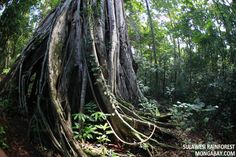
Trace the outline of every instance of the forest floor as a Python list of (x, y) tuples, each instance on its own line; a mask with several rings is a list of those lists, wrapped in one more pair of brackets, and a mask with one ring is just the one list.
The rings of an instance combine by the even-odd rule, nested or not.
[[(6, 132), (5, 137), (6, 135), (6, 141), (5, 141), (8, 146), (9, 147), (4, 149), (4, 150), (8, 157), (59, 157), (61, 156), (55, 154), (52, 152), (39, 150), (39, 145), (37, 144), (33, 144), (29, 141), (27, 137), (28, 133), (28, 124), (26, 120), (21, 116), (15, 113), (10, 112), (6, 112), (2, 109), (0, 107), (0, 122), (1, 126), (4, 126)], [(161, 148), (157, 148), (159, 153), (154, 156), (165, 157), (189, 157), (193, 156), (191, 152), (190, 151), (182, 150), (166, 150)], [(173, 133), (182, 141), (191, 140), (192, 143), (202, 143), (203, 141), (203, 137), (199, 134), (192, 134), (181, 131), (176, 129)], [(121, 156), (131, 156), (126, 154), (129, 152), (129, 154), (133, 154), (134, 156), (138, 156), (142, 157), (147, 155), (142, 155), (145, 153), (140, 152), (140, 149), (135, 149), (127, 148), (123, 146), (125, 148), (121, 148), (119, 153), (124, 155)], [(116, 147), (111, 147), (110, 149), (116, 150), (112, 149)], [(0, 156), (1, 157), (1, 153)]]
[(2, 113), (0, 117), (0, 122), (1, 126), (4, 126), (6, 134), (5, 133), (6, 139), (5, 143), (6, 143), (8, 147), (4, 149), (4, 150), (8, 157), (44, 157), (44, 155), (35, 148), (27, 138), (28, 129), (27, 121), (15, 114), (11, 114), (10, 116), (5, 114), (0, 110), (1, 114)]

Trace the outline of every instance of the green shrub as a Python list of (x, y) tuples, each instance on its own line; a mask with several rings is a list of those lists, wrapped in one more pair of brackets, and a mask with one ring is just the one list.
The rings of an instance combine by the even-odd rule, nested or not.
[(152, 99), (148, 100), (147, 99), (145, 100), (140, 103), (140, 108), (141, 106), (140, 111), (142, 111), (144, 113), (150, 113), (155, 116), (157, 117), (160, 116), (159, 107), (160, 107), (157, 101)]
[(5, 130), (6, 128), (2, 126), (0, 126), (0, 148), (4, 149), (8, 147), (8, 145), (6, 143), (6, 131)]
[(10, 68), (5, 68), (4, 70), (3, 68), (2, 74), (6, 74), (5, 75), (9, 73), (10, 72)]
[(7, 108), (9, 106), (9, 102), (8, 99), (6, 99), (0, 98), (0, 108)]
[(214, 121), (213, 129), (217, 129), (217, 133), (216, 131), (215, 133), (222, 138), (223, 142), (230, 142), (234, 143), (236, 142), (235, 137), (236, 137), (234, 131), (235, 133), (235, 126), (233, 122), (233, 120), (231, 116), (231, 109), (228, 107), (226, 107), (222, 109), (221, 112), (217, 114), (217, 118)]
[(169, 109), (173, 116), (172, 117), (172, 122), (176, 124), (182, 129), (186, 130), (187, 131), (196, 131), (203, 128), (207, 128), (207, 126), (209, 122), (212, 118), (214, 113), (218, 107), (217, 106), (205, 105), (205, 103), (201, 102), (200, 99), (197, 99), (193, 102), (195, 103), (184, 103), (178, 102), (175, 104)]
[(105, 143), (110, 142), (110, 139), (108, 137), (109, 134), (112, 134), (111, 128), (110, 127), (106, 121), (106, 119), (107, 115), (106, 115), (102, 112), (95, 112), (90, 115), (90, 116), (80, 113), (74, 114), (73, 117), (74, 123), (72, 128), (73, 128), (74, 137), (79, 140), (87, 141), (88, 140), (94, 140), (99, 143)]

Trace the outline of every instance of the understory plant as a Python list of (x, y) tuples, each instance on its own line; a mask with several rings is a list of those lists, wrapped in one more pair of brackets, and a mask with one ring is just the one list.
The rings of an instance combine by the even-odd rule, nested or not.
[(156, 100), (152, 99), (148, 100), (148, 99), (144, 100), (143, 100), (141, 104), (140, 102), (140, 105), (141, 109), (140, 107), (141, 112), (145, 113), (149, 113), (154, 116), (157, 117), (161, 116), (160, 115), (159, 108), (160, 106)]
[(4, 149), (8, 147), (8, 145), (6, 143), (6, 128), (4, 126), (0, 126), (0, 148)]
[(2, 108), (3, 109), (8, 107), (9, 105), (9, 100), (4, 98), (0, 98), (0, 108)]
[(218, 107), (219, 106), (215, 106), (207, 105), (205, 103), (200, 101), (200, 99), (196, 99), (193, 103), (185, 103), (177, 101), (177, 103), (175, 104), (169, 109), (172, 115), (172, 122), (178, 125), (178, 127), (185, 130), (186, 131), (197, 131), (198, 129), (207, 128), (207, 126), (209, 123), (209, 122), (213, 117), (213, 112), (214, 114)]
[(111, 141), (108, 136), (108, 135), (112, 134), (112, 131), (109, 125), (106, 121), (107, 115), (102, 112), (96, 110), (95, 104), (91, 103), (87, 103), (89, 104), (86, 104), (85, 113), (87, 114), (81, 113), (77, 113), (72, 115), (74, 121), (72, 129), (73, 128), (74, 137), (79, 140), (84, 141), (88, 141), (88, 140), (97, 142), (103, 144)]

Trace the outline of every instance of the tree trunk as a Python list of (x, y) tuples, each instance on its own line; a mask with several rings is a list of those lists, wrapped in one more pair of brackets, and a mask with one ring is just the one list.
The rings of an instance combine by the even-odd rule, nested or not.
[[(156, 68), (154, 83), (154, 86), (158, 88), (159, 82), (158, 66), (157, 65), (157, 50), (156, 46), (157, 42), (156, 41), (155, 32), (154, 28), (153, 21), (151, 13), (149, 3), (151, 3), (147, 1), (149, 0), (145, 0), (147, 12), (149, 22), (151, 31), (152, 45), (153, 55), (155, 68)], [(156, 93), (154, 93), (155, 98), (158, 98), (158, 90), (156, 90)], [(152, 64), (152, 59), (151, 62)], [(151, 55), (152, 57), (152, 54)]]
[[(169, 147), (151, 138), (155, 131), (160, 131), (160, 127), (141, 118), (134, 112), (131, 104), (127, 103), (137, 104), (142, 97), (136, 82), (136, 77), (133, 67), (133, 59), (128, 39), (124, 12), (123, 1), (107, 0), (65, 0), (52, 12), (51, 12), (39, 26), (32, 39), (22, 52), (22, 54), (9, 74), (0, 86), (0, 89), (10, 89), (10, 83), (17, 82), (19, 97), (19, 103), (21, 111), (28, 116), (31, 123), (36, 123), (43, 129), (40, 133), (44, 138), (43, 142), (46, 141), (61, 154), (66, 157), (77, 156), (86, 156), (79, 142), (74, 139), (71, 126), (71, 114), (83, 111), (83, 105), (91, 100), (86, 100), (86, 98), (93, 99), (101, 110), (105, 113), (113, 114), (107, 119), (116, 137), (121, 141), (127, 144), (134, 145), (138, 145), (149, 140), (153, 143)], [(145, 134), (141, 132), (144, 127), (147, 130)], [(86, 95), (92, 95), (92, 97), (86, 97)], [(5, 92), (7, 90), (2, 90), (1, 93)]]

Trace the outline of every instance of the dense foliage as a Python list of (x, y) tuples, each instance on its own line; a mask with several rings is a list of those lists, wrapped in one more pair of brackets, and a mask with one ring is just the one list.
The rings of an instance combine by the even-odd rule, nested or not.
[[(235, 108), (236, 100), (236, 61), (236, 47), (235, 43), (236, 39), (236, 19), (235, 15), (236, 1), (216, 0), (211, 1), (201, 0), (192, 1), (186, 0), (164, 0), (158, 1), (154, 0), (146, 1), (147, 5), (142, 1), (135, 0), (131, 0), (126, 2), (127, 13), (129, 22), (129, 33), (139, 67), (138, 73), (141, 87), (148, 96), (156, 98), (160, 100), (168, 100), (169, 105), (178, 101), (192, 103), (197, 99), (203, 101), (206, 105), (217, 106), (217, 110), (212, 118), (216, 118), (216, 123), (211, 125), (216, 125), (212, 129), (219, 127), (225, 131), (219, 133), (223, 137), (231, 136), (232, 129), (235, 124), (236, 106)], [(156, 48), (156, 52), (152, 50), (154, 45)], [(154, 33), (155, 38), (151, 38)], [(227, 124), (224, 123), (227, 118)]]
[(17, 57), (21, 52), (39, 23), (59, 2), (59, 0), (55, 0), (51, 1), (47, 0), (39, 1), (41, 0), (22, 1), (10, 0), (12, 1), (7, 1), (2, 3), (0, 10), (0, 59), (1, 57), (0, 64), (0, 70), (7, 69), (12, 65)]

